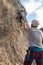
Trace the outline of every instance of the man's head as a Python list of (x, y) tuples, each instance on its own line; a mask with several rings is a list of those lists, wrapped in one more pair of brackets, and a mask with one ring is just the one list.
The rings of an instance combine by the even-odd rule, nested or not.
[(39, 24), (39, 21), (34, 19), (31, 24), (31, 27), (37, 28)]

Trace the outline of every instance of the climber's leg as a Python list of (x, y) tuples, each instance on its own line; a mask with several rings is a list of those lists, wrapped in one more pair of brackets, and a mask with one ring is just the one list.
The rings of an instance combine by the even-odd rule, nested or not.
[(35, 64), (39, 65), (43, 65), (43, 62), (38, 62)]
[(33, 58), (29, 55), (27, 55), (25, 56), (24, 65), (31, 65), (33, 60)]
[(33, 63), (30, 61), (25, 60), (24, 63), (24, 65), (31, 65)]
[(43, 65), (43, 51), (42, 51), (38, 53), (40, 54), (39, 55), (37, 61), (36, 59), (36, 64), (39, 65)]

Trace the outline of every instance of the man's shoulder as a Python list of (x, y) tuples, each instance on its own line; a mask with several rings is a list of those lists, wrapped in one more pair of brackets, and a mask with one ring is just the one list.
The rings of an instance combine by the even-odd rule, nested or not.
[(43, 38), (43, 33), (40, 29), (39, 31)]
[(37, 30), (41, 33), (43, 32), (41, 30)]

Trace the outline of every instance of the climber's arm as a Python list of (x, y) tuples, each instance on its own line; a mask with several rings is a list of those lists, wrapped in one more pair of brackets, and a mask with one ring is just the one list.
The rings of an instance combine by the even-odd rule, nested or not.
[(27, 30), (28, 28), (29, 27), (30, 28), (28, 24), (27, 22), (24, 22), (24, 30)]

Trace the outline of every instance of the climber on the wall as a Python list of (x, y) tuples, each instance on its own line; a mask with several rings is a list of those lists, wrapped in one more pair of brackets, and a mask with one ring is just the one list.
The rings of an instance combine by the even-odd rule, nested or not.
[(37, 28), (39, 24), (38, 20), (33, 20), (31, 24), (31, 28), (29, 27), (28, 29), (26, 26), (26, 22), (24, 26), (26, 32), (27, 31), (29, 34), (29, 44), (28, 53), (30, 54), (26, 54), (24, 61), (24, 65), (31, 65), (34, 58), (36, 61), (36, 65), (43, 65), (43, 46), (42, 42), (43, 34), (41, 30), (37, 29)]
[(20, 26), (22, 26), (22, 22), (23, 16), (24, 11), (22, 10), (20, 11), (18, 11), (18, 13), (16, 17), (16, 20), (17, 18), (20, 23)]

